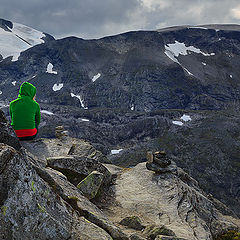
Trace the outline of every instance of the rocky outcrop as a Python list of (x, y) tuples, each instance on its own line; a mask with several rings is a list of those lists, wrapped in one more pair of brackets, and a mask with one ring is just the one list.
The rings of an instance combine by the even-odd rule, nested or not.
[(159, 227), (155, 225), (150, 225), (146, 227), (143, 233), (143, 234), (147, 239), (151, 240), (155, 240), (157, 236), (161, 235), (175, 237), (175, 233), (171, 230), (167, 228), (164, 226)]
[[(32, 157), (24, 148), (18, 150), (5, 143), (0, 143), (0, 234), (0, 238), (8, 240), (15, 239), (37, 239), (41, 240), (48, 239), (61, 240), (65, 239), (102, 240), (109, 240), (113, 239), (120, 240), (128, 240), (128, 236), (112, 223), (108, 219), (95, 205), (82, 195), (78, 188), (69, 182), (66, 176), (59, 172), (50, 168), (43, 167), (41, 162), (36, 156)], [(4, 125), (0, 130), (12, 131)], [(2, 124), (6, 124), (4, 120)], [(14, 140), (18, 143), (17, 139)]]
[[(203, 191), (199, 187), (196, 181), (186, 174), (182, 169), (178, 168), (176, 172), (155, 173), (146, 169), (146, 163), (141, 163), (130, 169), (123, 169), (117, 178), (116, 183), (112, 188), (115, 193), (115, 197), (111, 205), (104, 212), (112, 221), (116, 222), (125, 215), (140, 216), (143, 225), (153, 225), (159, 229), (169, 229), (169, 233), (170, 237), (165, 239), (211, 240), (219, 234), (230, 229), (239, 229), (239, 220), (226, 216), (219, 212), (213, 203)], [(162, 234), (157, 232), (160, 236)]]
[[(0, 143), (0, 238), (8, 240), (13, 239), (48, 239), (119, 240), (159, 238), (159, 234), (168, 235), (174, 239), (201, 240), (212, 240), (214, 236), (220, 235), (229, 230), (237, 230), (240, 225), (237, 219), (222, 215), (216, 208), (217, 202), (213, 203), (192, 178), (178, 168), (173, 172), (156, 173), (146, 169), (146, 163), (142, 163), (131, 169), (123, 169), (108, 164), (104, 165), (95, 159), (76, 155), (67, 155), (73, 143), (68, 143), (69, 137), (62, 139), (49, 139), (24, 142), (23, 147), (18, 150), (5, 143)], [(103, 178), (105, 195), (97, 201), (89, 201), (77, 187), (81, 176), (86, 179), (90, 177), (92, 172), (97, 170)], [(143, 234), (140, 230), (139, 226), (143, 227), (155, 225)], [(48, 165), (44, 164), (45, 154), (53, 155), (47, 159)], [(120, 225), (119, 222), (123, 219), (128, 222), (128, 226)], [(40, 149), (34, 154), (34, 150), (30, 153), (27, 149), (37, 149), (38, 143)], [(60, 154), (60, 150), (66, 155), (53, 157), (56, 153)], [(99, 187), (93, 180), (89, 186)], [(42, 150), (43, 146), (48, 149), (47, 153)], [(11, 127), (6, 129), (11, 132)], [(56, 147), (53, 143), (59, 143)], [(79, 140), (78, 144), (84, 141)], [(111, 176), (115, 177), (114, 182)], [(129, 220), (128, 216), (133, 216)]]
[(11, 146), (17, 150), (19, 150), (21, 146), (18, 139), (17, 140), (16, 135), (12, 128), (11, 128), (9, 123), (5, 117), (3, 112), (0, 108), (0, 143), (4, 143), (10, 146)]

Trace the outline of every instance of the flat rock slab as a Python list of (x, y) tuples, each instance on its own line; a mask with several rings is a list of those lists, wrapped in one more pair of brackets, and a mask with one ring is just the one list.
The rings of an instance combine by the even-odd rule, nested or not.
[(181, 180), (183, 172), (178, 176), (178, 170), (174, 174), (170, 172), (166, 173), (157, 174), (146, 169), (146, 163), (141, 163), (130, 169), (123, 169), (121, 173), (116, 180), (116, 185), (112, 187), (115, 192), (115, 202), (109, 206), (104, 212), (112, 221), (119, 222), (119, 217), (123, 218), (130, 215), (135, 215), (140, 217), (144, 225), (153, 224), (160, 226), (164, 225), (175, 233), (178, 238), (197, 240), (201, 239), (208, 240), (212, 239), (212, 233), (216, 233), (220, 229), (224, 229), (235, 226), (235, 220), (231, 220), (221, 214), (203, 192), (198, 189), (195, 182), (191, 182), (191, 178), (187, 179), (186, 183)]

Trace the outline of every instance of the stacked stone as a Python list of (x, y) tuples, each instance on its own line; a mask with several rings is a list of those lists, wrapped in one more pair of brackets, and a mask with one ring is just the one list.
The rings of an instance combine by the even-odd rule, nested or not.
[(68, 135), (68, 130), (67, 132), (64, 128), (64, 126), (57, 126), (55, 129), (55, 133), (56, 137), (61, 139), (61, 138), (69, 136)]
[(168, 157), (165, 151), (158, 151), (153, 153), (151, 152), (147, 152), (147, 159), (146, 168), (157, 173), (176, 172), (177, 168), (175, 163)]

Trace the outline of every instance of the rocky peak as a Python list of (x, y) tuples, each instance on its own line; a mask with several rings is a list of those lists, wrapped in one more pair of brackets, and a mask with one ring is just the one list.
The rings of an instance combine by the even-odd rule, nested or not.
[(0, 19), (0, 27), (4, 29), (6, 31), (10, 31), (9, 28), (12, 29), (13, 27), (13, 23), (10, 21), (2, 19)]

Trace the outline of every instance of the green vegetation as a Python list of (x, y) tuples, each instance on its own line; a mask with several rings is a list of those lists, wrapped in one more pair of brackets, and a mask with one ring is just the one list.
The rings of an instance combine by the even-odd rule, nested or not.
[(213, 239), (216, 240), (240, 240), (240, 232), (234, 231), (235, 230), (231, 230), (222, 235), (217, 237), (218, 238)]
[(2, 206), (1, 209), (2, 214), (5, 216), (6, 216), (6, 212), (8, 207), (6, 206)]
[(33, 192), (37, 191), (36, 190), (35, 185), (34, 187), (35, 182), (33, 180), (31, 184)]
[(41, 206), (38, 202), (37, 205), (39, 209), (42, 213), (46, 212), (46, 211), (45, 207)]

